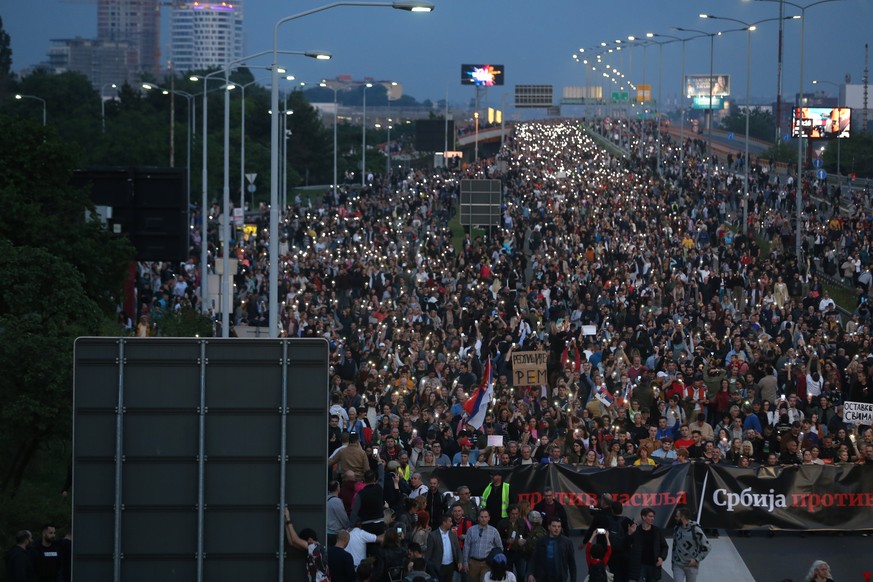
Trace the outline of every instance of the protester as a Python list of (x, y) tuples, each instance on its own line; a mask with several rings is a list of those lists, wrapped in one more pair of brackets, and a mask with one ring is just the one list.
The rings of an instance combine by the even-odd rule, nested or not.
[(821, 560), (815, 560), (812, 565), (809, 572), (803, 582), (834, 582), (831, 576), (830, 566), (825, 562)]
[(697, 580), (701, 561), (707, 556), (711, 548), (710, 543), (703, 531), (697, 523), (691, 520), (691, 512), (689, 508), (683, 506), (676, 509), (675, 518), (676, 525), (673, 534), (672, 557), (672, 574), (675, 582), (693, 582)]
[(577, 569), (573, 545), (569, 539), (561, 533), (562, 526), (559, 518), (553, 516), (548, 525), (548, 534), (538, 539), (534, 549), (527, 580), (529, 582), (574, 582), (577, 578)]
[(661, 580), (662, 566), (667, 557), (669, 548), (662, 529), (654, 525), (655, 511), (646, 507), (640, 511), (641, 522), (638, 526), (635, 522), (629, 527), (630, 537), (630, 557), (628, 567), (628, 578), (636, 582), (651, 582)]
[(37, 579), (33, 560), (28, 550), (32, 543), (32, 535), (30, 531), (22, 530), (16, 533), (14, 545), (6, 551), (5, 555), (6, 571), (6, 579), (10, 582), (35, 582)]
[(318, 542), (316, 531), (309, 528), (302, 529), (299, 536), (292, 523), (290, 513), (287, 506), (284, 510), (285, 524), (285, 533), (288, 544), (306, 552), (306, 574), (309, 582), (328, 582), (328, 566), (325, 547)]
[(439, 568), (440, 582), (452, 582), (455, 572), (462, 569), (462, 556), (457, 534), (453, 528), (454, 522), (451, 514), (445, 514), (441, 519), (440, 526), (430, 532), (425, 554), (426, 559)]
[(482, 582), (484, 576), (490, 569), (489, 558), (494, 551), (502, 551), (503, 547), (498, 530), (489, 524), (490, 520), (490, 515), (488, 510), (484, 508), (479, 511), (477, 524), (473, 525), (468, 532), (463, 549), (463, 570), (468, 573), (469, 582)]

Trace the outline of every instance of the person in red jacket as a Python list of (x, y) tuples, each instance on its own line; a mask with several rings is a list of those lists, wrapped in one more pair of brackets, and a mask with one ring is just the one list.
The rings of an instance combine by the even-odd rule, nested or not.
[(593, 536), (587, 543), (585, 548), (586, 556), (586, 561), (588, 568), (588, 578), (589, 582), (607, 582), (608, 578), (607, 572), (607, 568), (612, 552), (612, 548), (609, 536), (609, 531), (605, 529), (599, 529), (596, 533), (604, 536), (606, 541), (606, 547), (593, 543), (594, 539), (598, 536)]

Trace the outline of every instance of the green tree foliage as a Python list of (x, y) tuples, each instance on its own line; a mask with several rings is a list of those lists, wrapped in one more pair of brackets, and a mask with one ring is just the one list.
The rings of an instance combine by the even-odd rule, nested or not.
[(85, 218), (93, 208), (86, 193), (68, 186), (72, 170), (76, 165), (75, 148), (69, 148), (52, 127), (45, 128), (39, 123), (0, 117), (0, 205), (5, 209), (0, 218), (0, 320), (0, 369), (4, 373), (0, 388), (0, 441), (6, 445), (0, 457), (0, 490), (14, 495), (22, 484), (28, 465), (41, 448), (68, 441), (70, 432), (73, 340), (80, 335), (96, 335), (114, 314), (113, 310), (133, 249), (125, 239), (113, 238), (97, 220)]
[(8, 240), (0, 239), (0, 278), (4, 283), (0, 288), (0, 367), (3, 371), (3, 380), (0, 384), (0, 401), (4, 402), (0, 416), (0, 441), (6, 444), (4, 454), (0, 456), (0, 491), (14, 494), (21, 485), (27, 467), (41, 445), (69, 439), (70, 432), (73, 342), (77, 336), (97, 334), (102, 320), (101, 312), (96, 302), (89, 298), (85, 290), (84, 277), (73, 265), (41, 248), (14, 245)]
[[(289, 167), (295, 169), (301, 177), (308, 171), (311, 183), (316, 176), (322, 184), (332, 182), (332, 135), (326, 131), (317, 112), (306, 100), (302, 92), (295, 91), (290, 94), (288, 101), (288, 108), (294, 111), (287, 123), (291, 133), (288, 143), (288, 157)], [(291, 182), (289, 177), (289, 186), (296, 185)]]
[[(69, 144), (80, 144), (85, 152), (100, 139), (100, 104), (98, 95), (86, 77), (80, 73), (70, 72), (55, 74), (42, 69), (38, 69), (20, 81), (15, 89), (16, 92), (37, 96), (46, 101), (47, 122), (54, 128), (62, 139)], [(13, 103), (17, 113), (21, 116), (41, 122), (42, 105), (34, 100), (24, 100)]]
[[(854, 133), (850, 138), (839, 140), (839, 154), (842, 177), (855, 173), (858, 177), (865, 178), (873, 177), (873, 133)], [(838, 145), (835, 140), (827, 143), (823, 157), (825, 166), (829, 173), (836, 175), (837, 171)]]
[[(752, 108), (749, 114), (749, 135), (754, 138), (770, 142), (775, 134), (776, 127), (775, 123), (775, 119), (770, 112), (763, 111), (758, 108)], [(746, 116), (744, 111), (731, 114), (723, 119), (722, 124), (723, 129), (733, 132), (738, 135), (745, 135), (746, 121)]]
[(129, 262), (133, 256), (132, 247), (126, 239), (112, 237), (96, 219), (86, 220), (86, 210), (93, 207), (87, 193), (69, 186), (69, 180), (76, 163), (71, 148), (51, 130), (34, 123), (0, 118), (0, 206), (5, 210), (0, 216), (0, 232), (12, 245), (42, 248), (61, 260), (71, 265), (83, 276), (82, 285), (87, 295), (107, 310), (113, 307)]

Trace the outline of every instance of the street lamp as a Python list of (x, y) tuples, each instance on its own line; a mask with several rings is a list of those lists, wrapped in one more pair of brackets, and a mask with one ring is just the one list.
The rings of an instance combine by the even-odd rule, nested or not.
[(474, 162), (478, 162), (478, 156), (479, 124), (479, 111), (474, 112), (475, 126), (475, 143)]
[(324, 80), (319, 83), (319, 87), (331, 89), (334, 95), (334, 112), (333, 135), (333, 177), (332, 192), (335, 204), (339, 199), (337, 191), (338, 176), (337, 165), (337, 134), (338, 112), (338, 103), (337, 96), (338, 92), (343, 86), (337, 82), (331, 82)]
[[(223, 68), (209, 73), (201, 78), (196, 76), (189, 78), (193, 81), (204, 80), (203, 107), (203, 159), (202, 194), (203, 214), (201, 222), (202, 233), (201, 258), (201, 299), (206, 310), (207, 290), (207, 265), (208, 259), (206, 237), (208, 227), (206, 213), (206, 207), (208, 203), (207, 180), (207, 134), (208, 102), (206, 98), (206, 84), (211, 76), (224, 74), (225, 97), (224, 102), (224, 146), (223, 205), (224, 219), (222, 227), (222, 235), (226, 251), (223, 255), (223, 270), (226, 278), (229, 267), (228, 247), (230, 234), (229, 191), (229, 119), (230, 115), (229, 92), (238, 86), (229, 80), (230, 70), (235, 66), (252, 59), (270, 54), (273, 51), (264, 51), (233, 60)], [(301, 55), (321, 60), (331, 59), (331, 54), (322, 52), (275, 51), (276, 55), (280, 54)], [(229, 316), (227, 304), (222, 306), (222, 326), (224, 337), (229, 337)], [(222, 293), (223, 298), (229, 293)]]
[(144, 90), (159, 90), (166, 95), (173, 94), (182, 96), (186, 99), (188, 106), (187, 148), (186, 159), (186, 171), (187, 187), (186, 185), (187, 199), (186, 214), (190, 212), (191, 192), (190, 188), (191, 174), (191, 142), (193, 122), (193, 109), (194, 99), (198, 96), (187, 92), (179, 90), (168, 90), (151, 83), (143, 83), (142, 86)]
[(46, 101), (42, 98), (35, 96), (31, 95), (19, 94), (15, 94), (15, 99), (20, 100), (28, 99), (33, 100), (39, 101), (42, 105), (42, 124), (45, 128), (46, 124)]
[(117, 94), (117, 85), (114, 83), (107, 83), (101, 86), (100, 94), (101, 106), (101, 129), (102, 133), (105, 133), (105, 107), (104, 92), (107, 87), (111, 87), (112, 89), (116, 89)]
[[(821, 84), (826, 84), (834, 86), (838, 91), (837, 103), (839, 109), (843, 107), (842, 96), (843, 94), (841, 85), (833, 82), (820, 80), (813, 80), (812, 85)], [(838, 137), (837, 142), (837, 183), (838, 187), (841, 186), (841, 143), (842, 139)]]
[(678, 37), (669, 37), (671, 40), (664, 41), (650, 40), (657, 36), (665, 36), (652, 33), (646, 33), (646, 38), (652, 43), (658, 45), (659, 51), (658, 95), (656, 109), (656, 137), (658, 146), (657, 149), (657, 172), (660, 177), (662, 174), (662, 161), (660, 108), (662, 99), (663, 53), (663, 45), (684, 40)]
[(385, 85), (387, 92), (386, 96), (387, 110), (386, 120), (387, 130), (386, 157), (386, 177), (390, 187), (391, 179), (391, 138), (390, 133), (392, 128), (390, 114), (390, 105), (392, 98), (392, 88), (398, 87), (398, 82), (392, 81)]
[(245, 172), (245, 161), (246, 157), (245, 146), (245, 118), (246, 114), (245, 103), (245, 92), (246, 88), (258, 82), (254, 80), (244, 84), (239, 85), (241, 94), (241, 128), (240, 132), (241, 136), (240, 151), (240, 208), (244, 210), (245, 206), (246, 179)]
[(740, 24), (744, 26), (747, 33), (747, 73), (746, 96), (745, 127), (744, 174), (744, 181), (742, 205), (743, 217), (743, 224), (742, 229), (744, 234), (748, 234), (748, 223), (749, 169), (750, 165), (749, 156), (750, 99), (751, 41), (751, 35), (752, 31), (756, 30), (758, 24), (775, 21), (796, 19), (801, 17), (792, 16), (780, 18), (769, 18), (750, 23), (737, 19), (729, 17), (723, 17), (706, 14), (700, 14), (700, 18), (711, 19), (726, 20)]
[[(710, 38), (710, 60), (709, 83), (708, 122), (708, 132), (707, 136), (708, 148), (708, 154), (707, 159), (711, 161), (712, 155), (712, 129), (714, 113), (713, 107), (714, 89), (713, 66), (714, 62), (714, 41), (715, 37), (720, 36), (726, 33), (738, 31), (743, 29), (733, 29), (713, 33), (695, 29), (677, 27), (675, 30), (683, 32), (690, 32), (695, 33), (701, 36), (706, 36)], [(712, 188), (713, 178), (714, 171), (710, 171), (708, 179), (710, 188)]]
[(366, 90), (373, 87), (372, 83), (367, 82), (362, 85), (363, 101), (362, 126), (362, 155), (361, 178), (361, 186), (364, 187), (366, 182)]
[[(272, 115), (271, 120), (271, 160), (269, 241), (269, 333), (271, 338), (278, 337), (278, 268), (278, 176), (279, 121), (277, 115)], [(395, 2), (376, 2), (342, 1), (328, 4), (285, 17), (277, 21), (274, 27), (273, 46), (271, 101), (271, 110), (277, 113), (279, 104), (278, 79), (278, 37), (281, 24), (339, 6), (384, 7), (413, 12), (432, 12), (434, 5), (423, 0), (399, 0)], [(280, 578), (283, 574), (283, 565), (280, 561)], [(284, 528), (281, 528), (280, 537), (284, 536)]]
[[(798, 135), (797, 182), (795, 196), (796, 213), (795, 250), (798, 268), (801, 263), (801, 228), (802, 214), (801, 210), (803, 182), (802, 169), (803, 147), (803, 136)], [(806, 10), (818, 5), (839, 0), (820, 0), (804, 6), (788, 0), (757, 0), (757, 1), (780, 2), (780, 13), (783, 4), (787, 4), (800, 10), (801, 27), (799, 88), (797, 108), (803, 106), (803, 89), (805, 33)]]
[[(680, 82), (681, 91), (680, 92), (682, 105), (680, 109), (680, 167), (679, 171), (680, 189), (681, 194), (684, 172), (684, 164), (685, 142), (684, 130), (685, 116), (685, 100), (687, 96), (685, 88), (686, 43), (691, 40), (697, 39), (708, 35), (706, 33), (698, 34), (694, 36), (683, 38), (672, 35), (656, 33), (647, 33), (646, 37), (653, 38), (668, 38), (681, 43), (682, 47), (682, 68)], [(660, 100), (660, 80), (659, 78), (659, 102)]]

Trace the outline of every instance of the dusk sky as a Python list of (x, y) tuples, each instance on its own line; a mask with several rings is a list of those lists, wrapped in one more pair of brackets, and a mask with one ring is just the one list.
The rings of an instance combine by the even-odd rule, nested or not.
[[(558, 98), (564, 86), (586, 85), (586, 71), (570, 57), (577, 49), (649, 32), (682, 36), (674, 27), (694, 28), (713, 32), (740, 27), (735, 22), (699, 19), (700, 12), (752, 22), (778, 16), (778, 2), (735, 0), (542, 0), (536, 1), (434, 0), (436, 11), (430, 14), (414, 14), (383, 8), (340, 7), (285, 24), (280, 33), (280, 48), (291, 50), (328, 50), (335, 55), (331, 62), (318, 62), (293, 57), (286, 65), (299, 79), (314, 80), (342, 75), (399, 81), (407, 94), (420, 99), (441, 100), (448, 94), (451, 103), (467, 103), (475, 90), (460, 85), (461, 63), (505, 64), (505, 86), (489, 89), (488, 102), (497, 105), (504, 96), (511, 104), (515, 84), (553, 84)], [(865, 43), (873, 44), (873, 0), (836, 0), (807, 9), (805, 44), (805, 89), (811, 91), (813, 78), (840, 84), (848, 73), (854, 83), (862, 83)], [(4, 27), (12, 39), (14, 70), (19, 71), (45, 60), (51, 39), (96, 36), (96, 0), (0, 0)], [(245, 0), (246, 54), (271, 49), (273, 25), (280, 18), (324, 5), (323, 1)], [(752, 33), (752, 102), (775, 98), (776, 91), (777, 22), (767, 22)], [(715, 40), (715, 74), (731, 74), (733, 97), (744, 98), (746, 87), (746, 31), (730, 33)], [(784, 96), (791, 100), (799, 87), (800, 21), (785, 22)], [(674, 102), (681, 88), (681, 42), (663, 47), (663, 98), (666, 103)], [(657, 96), (659, 47), (633, 48), (633, 82), (652, 84), (653, 96)], [(687, 42), (686, 73), (709, 73), (709, 40), (704, 38)], [(168, 55), (167, 13), (163, 20), (162, 55)], [(613, 57), (613, 66), (629, 70), (628, 58)], [(786, 4), (786, 14), (799, 14), (798, 10)], [(834, 86), (818, 85), (826, 91), (836, 93)], [(813, 3), (808, 0), (795, 0), (800, 6)]]

